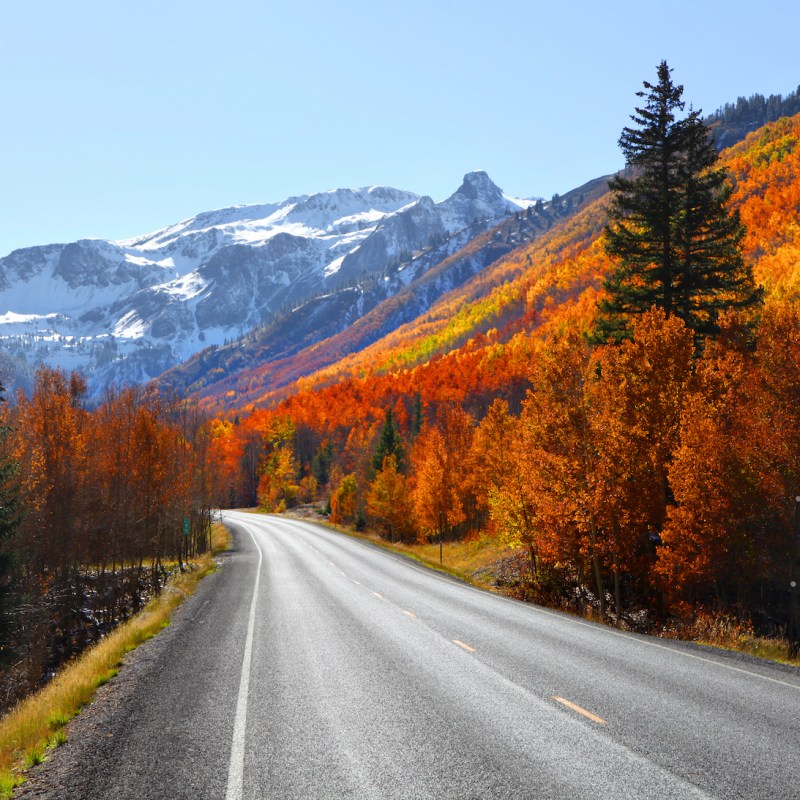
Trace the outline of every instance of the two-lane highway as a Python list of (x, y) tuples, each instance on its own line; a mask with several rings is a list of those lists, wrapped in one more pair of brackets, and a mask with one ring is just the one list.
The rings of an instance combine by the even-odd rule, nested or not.
[[(695, 798), (800, 798), (800, 677), (798, 671), (618, 631), (479, 591), (363, 542), (299, 520), (226, 511), (224, 518), (236, 533), (237, 551), (189, 604), (206, 626), (177, 621), (153, 668), (106, 722), (111, 735), (91, 782), (71, 774), (66, 764), (54, 770), (62, 793), (46, 794), (46, 769), (33, 781), (31, 797), (132, 798)], [(136, 732), (124, 726), (128, 706), (136, 707)], [(196, 747), (170, 739), (187, 727)], [(154, 699), (163, 678), (170, 701)], [(194, 660), (204, 677), (191, 673)], [(174, 668), (188, 672), (175, 681)]]

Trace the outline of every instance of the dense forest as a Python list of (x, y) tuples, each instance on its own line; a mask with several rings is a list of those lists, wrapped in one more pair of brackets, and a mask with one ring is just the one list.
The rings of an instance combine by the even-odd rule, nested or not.
[(31, 398), (21, 394), (4, 402), (0, 476), (3, 480), (2, 554), (0, 581), (2, 603), (0, 709), (51, 676), (58, 667), (143, 607), (164, 585), (170, 570), (185, 569), (188, 561), (208, 548), (210, 516), (214, 497), (214, 477), (205, 425), (196, 411), (181, 403), (168, 404), (135, 388), (109, 394), (100, 406), (90, 411), (85, 405), (85, 384), (79, 376), (42, 367), (37, 374)]
[(588, 343), (615, 262), (604, 244), (608, 197), (590, 204), (570, 221), (512, 254), (439, 302), (428, 314), (370, 347), (214, 422), (212, 446), (230, 502), (279, 510), (312, 498), (328, 502), (332, 520), (379, 530), (388, 538), (411, 542), (493, 535), (527, 556), (531, 597), (627, 625), (655, 629), (666, 621), (708, 611), (748, 618), (764, 631), (786, 630), (790, 615), (790, 583), (796, 556), (800, 487), (800, 312), (795, 300), (800, 289), (800, 116), (767, 125), (724, 153), (719, 163), (730, 189), (725, 205), (737, 215), (730, 227), (743, 264), (764, 295), (757, 308), (715, 307), (711, 334), (698, 349), (697, 335), (680, 317), (657, 309), (638, 315), (621, 345)]
[(727, 103), (707, 118), (706, 122), (714, 134), (717, 144), (720, 149), (732, 146), (742, 140), (749, 133), (769, 123), (774, 122), (783, 117), (790, 117), (800, 113), (800, 86), (798, 89), (785, 96), (773, 94), (767, 97), (757, 93), (747, 98), (739, 97), (735, 103)]

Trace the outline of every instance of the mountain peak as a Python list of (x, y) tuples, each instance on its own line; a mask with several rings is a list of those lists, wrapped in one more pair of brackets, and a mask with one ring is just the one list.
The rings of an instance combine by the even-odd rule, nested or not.
[(459, 188), (456, 193), (473, 200), (479, 197), (502, 197), (502, 190), (493, 182), (485, 171), (481, 170), (477, 170), (468, 173), (464, 176), (462, 184)]

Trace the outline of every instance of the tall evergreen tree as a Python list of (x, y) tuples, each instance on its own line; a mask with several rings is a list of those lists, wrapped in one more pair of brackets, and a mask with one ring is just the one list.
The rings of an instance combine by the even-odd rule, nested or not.
[(727, 308), (746, 308), (761, 303), (763, 291), (755, 287), (751, 270), (745, 263), (740, 248), (745, 231), (737, 211), (729, 211), (727, 205), (733, 188), (727, 183), (727, 171), (723, 168), (715, 168), (717, 153), (712, 137), (700, 117), (700, 112), (692, 111), (682, 124), (683, 156), (677, 167), (680, 191), (674, 226), (674, 243), (677, 251), (679, 268), (673, 310), (698, 337), (713, 336), (718, 332), (718, 313)]
[(751, 271), (743, 262), (740, 246), (744, 231), (737, 213), (728, 211), (726, 204), (730, 194), (724, 169), (714, 168), (718, 156), (711, 137), (697, 110), (680, 119), (677, 114), (684, 109), (683, 87), (672, 83), (670, 67), (663, 60), (658, 68), (658, 83), (644, 82), (645, 91), (636, 93), (646, 101), (631, 117), (634, 126), (624, 128), (619, 143), (627, 161), (627, 174), (615, 176), (609, 183), (612, 196), (604, 241), (607, 254), (618, 263), (615, 270), (605, 283), (606, 297), (599, 304), (599, 319), (595, 338), (599, 341), (618, 341), (629, 336), (633, 318), (655, 306), (679, 317), (695, 332), (697, 339), (716, 334), (719, 310), (730, 307), (745, 308), (760, 302), (761, 293), (754, 285)]

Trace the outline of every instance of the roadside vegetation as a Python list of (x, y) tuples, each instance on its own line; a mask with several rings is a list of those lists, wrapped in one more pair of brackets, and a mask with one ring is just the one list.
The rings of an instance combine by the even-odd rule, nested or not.
[(138, 612), (163, 589), (172, 571), (184, 571), (188, 563), (209, 551), (211, 508), (216, 505), (214, 469), (208, 455), (207, 425), (201, 414), (185, 403), (169, 402), (137, 389), (108, 392), (104, 402), (94, 410), (85, 405), (85, 384), (81, 377), (42, 367), (37, 373), (31, 398), (18, 394), (2, 404), (2, 435), (0, 439), (0, 602), (0, 713), (48, 681), (62, 666)]
[(212, 522), (212, 506), (217, 505), (206, 423), (198, 413), (184, 403), (168, 402), (135, 389), (107, 393), (104, 403), (93, 410), (84, 406), (85, 384), (81, 377), (42, 367), (38, 372), (30, 399), (22, 394), (2, 403), (0, 414), (0, 715), (0, 796), (6, 796), (21, 777), (20, 770), (44, 759), (47, 749), (66, 741), (64, 726), (117, 671), (123, 655), (167, 625), (172, 611), (214, 567), (212, 553), (227, 547), (227, 531)]
[(212, 549), (189, 563), (184, 571), (175, 571), (159, 594), (153, 598), (141, 612), (121, 625), (66, 666), (42, 689), (19, 703), (0, 720), (0, 799), (10, 798), (15, 787), (24, 781), (24, 770), (46, 760), (48, 751), (67, 742), (65, 726), (94, 697), (96, 690), (116, 675), (126, 654), (151, 638), (168, 625), (175, 609), (195, 591), (201, 579), (215, 570), (214, 555), (227, 549), (230, 544), (229, 534), (222, 524), (214, 523), (210, 532)]

